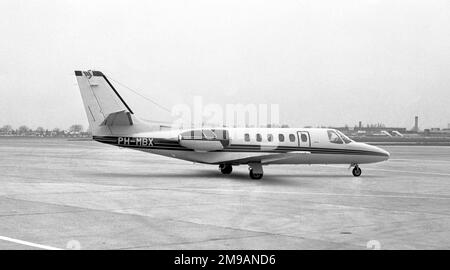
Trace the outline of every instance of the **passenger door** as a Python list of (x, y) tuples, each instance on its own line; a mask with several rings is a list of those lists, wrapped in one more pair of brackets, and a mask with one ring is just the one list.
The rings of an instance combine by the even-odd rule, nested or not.
[(299, 147), (311, 147), (310, 137), (309, 132), (303, 131), (299, 131), (297, 132), (298, 138)]

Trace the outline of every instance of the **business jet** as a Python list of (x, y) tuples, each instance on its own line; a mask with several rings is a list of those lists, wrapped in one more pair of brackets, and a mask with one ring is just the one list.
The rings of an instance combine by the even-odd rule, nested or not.
[(263, 175), (263, 166), (274, 164), (348, 164), (352, 170), (353, 176), (357, 177), (361, 175), (362, 171), (359, 165), (384, 161), (389, 158), (389, 153), (378, 147), (353, 141), (338, 130), (327, 128), (231, 128), (223, 127), (161, 130), (160, 124), (149, 123), (136, 117), (131, 109), (119, 94), (105, 75), (99, 71), (75, 71), (76, 78), (79, 86), (85, 110), (92, 132), (93, 140), (103, 143), (198, 163), (218, 165), (221, 173), (226, 174), (232, 173), (233, 166), (248, 165), (250, 179), (261, 179)]

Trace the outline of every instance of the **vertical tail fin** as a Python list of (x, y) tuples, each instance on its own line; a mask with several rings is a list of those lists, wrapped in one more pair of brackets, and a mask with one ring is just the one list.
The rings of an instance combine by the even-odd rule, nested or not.
[[(131, 115), (133, 112), (102, 72), (98, 71), (75, 71), (75, 73), (80, 90), (84, 106), (93, 135), (112, 135), (113, 131), (110, 127), (119, 114), (126, 114), (128, 117), (121, 117), (121, 119), (126, 118), (130, 119), (127, 125), (132, 125)], [(123, 120), (119, 121), (123, 124)]]

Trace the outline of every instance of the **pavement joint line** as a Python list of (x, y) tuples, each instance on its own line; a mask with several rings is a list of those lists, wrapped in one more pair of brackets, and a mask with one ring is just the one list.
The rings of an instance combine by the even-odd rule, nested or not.
[(11, 242), (18, 244), (24, 245), (37, 248), (48, 250), (62, 250), (62, 249), (46, 245), (43, 245), (30, 242), (22, 240), (12, 238), (3, 236), (0, 236), (0, 240)]
[(69, 211), (51, 212), (44, 212), (26, 213), (8, 214), (0, 214), (0, 218), (12, 217), (23, 216), (33, 216), (44, 215), (63, 214), (81, 213), (86, 212), (90, 212), (94, 210), (87, 210), (73, 211)]
[[(181, 219), (173, 218), (156, 218), (158, 219), (165, 220), (173, 222), (187, 223), (191, 224), (195, 224), (205, 226), (215, 227), (238, 231), (249, 232), (262, 234), (273, 235), (283, 235), (281, 234), (276, 234), (269, 232), (264, 232), (253, 230), (244, 229), (231, 227), (212, 224), (204, 224), (196, 222)], [(83, 209), (87, 209), (100, 212), (108, 212), (123, 215), (142, 216), (134, 213), (128, 213), (112, 212), (107, 210), (99, 209), (93, 209), (84, 207), (74, 206), (63, 204), (59, 204), (46, 202), (46, 204), (60, 205), (64, 206), (81, 208)], [(20, 200), (28, 201), (30, 200), (27, 200), (22, 199)], [(296, 237), (294, 236), (289, 236), (292, 237)]]
[[(197, 241), (193, 241), (174, 243), (165, 243), (160, 246), (166, 247), (170, 247), (182, 245), (190, 245), (194, 244), (211, 242), (224, 241), (242, 239), (254, 238), (279, 236), (289, 238), (294, 238), (307, 241), (313, 240), (312, 241), (322, 242), (327, 241), (339, 246), (344, 246), (363, 247), (365, 244), (355, 244), (338, 241), (329, 240), (325, 240), (319, 239), (315, 237), (308, 237), (295, 235), (291, 235), (271, 233), (265, 233), (267, 234), (255, 235), (251, 236), (233, 237), (228, 237), (212, 239), (208, 239)], [(118, 249), (122, 250), (137, 249), (141, 249), (150, 248), (153, 246), (145, 245), (140, 246), (136, 246), (119, 248)]]
[[(242, 239), (260, 237), (270, 236), (270, 234), (260, 234), (258, 235), (240, 236), (236, 237), (234, 236), (228, 237), (224, 237), (212, 238), (196, 241), (189, 241), (173, 243), (164, 243), (160, 245), (162, 246), (183, 245), (187, 245), (194, 244), (210, 242), (219, 241), (224, 241)], [(142, 246), (123, 247), (118, 249), (123, 250), (134, 249), (145, 248), (149, 248), (152, 246), (146, 245), (140, 245)]]
[(365, 168), (368, 170), (376, 170), (381, 171), (394, 172), (409, 173), (414, 174), (431, 175), (448, 176), (450, 176), (450, 173), (446, 173), (428, 172), (424, 172), (412, 171), (394, 170), (387, 169), (373, 168)]
[(414, 161), (422, 163), (422, 162), (435, 163), (448, 163), (448, 161), (440, 160), (428, 160), (412, 159), (406, 159), (399, 158), (397, 159), (389, 159), (389, 162), (396, 161)]
[[(446, 200), (450, 200), (450, 197), (428, 196), (416, 196), (394, 195), (370, 194), (361, 194), (339, 193), (313, 192), (301, 192), (279, 191), (250, 190), (236, 189), (218, 189), (210, 188), (212, 189), (202, 188), (179, 188), (175, 187), (167, 188), (154, 188), (147, 187), (143, 188), (127, 188), (114, 190), (96, 191), (88, 191), (90, 190), (82, 191), (54, 192), (40, 193), (38, 195), (47, 194), (45, 195), (53, 194), (57, 195), (70, 194), (103, 193), (134, 191), (155, 190), (176, 191), (183, 192), (196, 191), (201, 192), (205, 194), (217, 192), (245, 192), (250, 193), (273, 194), (298, 195), (313, 195), (336, 196), (359, 197), (389, 198), (412, 199), (423, 199)], [(14, 196), (29, 195), (29, 193), (15, 193), (7, 196)]]
[[(407, 173), (414, 174), (431, 175), (450, 176), (450, 173), (445, 173), (427, 172), (413, 171), (395, 170), (386, 169), (376, 168), (371, 168), (367, 167), (363, 169), (366, 170), (373, 170), (393, 172)], [(325, 167), (340, 168), (344, 168), (344, 166), (330, 165), (319, 165), (317, 166)]]
[[(159, 219), (175, 222), (194, 224), (203, 226), (216, 227), (231, 230), (237, 231), (248, 232), (263, 235), (281, 236), (301, 239), (305, 239), (305, 237), (301, 236), (290, 235), (272, 232), (261, 231), (257, 230), (243, 228), (239, 228), (228, 226), (219, 225), (217, 224), (201, 223), (187, 220), (174, 218), (161, 218)], [(118, 214), (126, 215), (141, 216), (134, 213), (128, 213), (112, 212)], [(98, 209), (94, 209), (92, 210), (105, 212), (109, 212), (111, 211)], [(69, 206), (71, 205), (60, 204), (65, 206)], [(46, 203), (49, 204), (55, 204), (53, 203)], [(20, 241), (22, 240), (17, 240)]]
[[(251, 190), (233, 189), (213, 189), (191, 188), (172, 188), (169, 190), (184, 191), (201, 191), (224, 192), (244, 192), (251, 193), (274, 194), (298, 195), (313, 195), (336, 196), (359, 197), (369, 197), (390, 198), (413, 199), (427, 199), (446, 200), (450, 200), (450, 197), (442, 197), (420, 196), (410, 196), (388, 195), (366, 194), (360, 194), (338, 193), (333, 193), (311, 192), (300, 192), (278, 191)], [(161, 189), (164, 190), (166, 189)]]

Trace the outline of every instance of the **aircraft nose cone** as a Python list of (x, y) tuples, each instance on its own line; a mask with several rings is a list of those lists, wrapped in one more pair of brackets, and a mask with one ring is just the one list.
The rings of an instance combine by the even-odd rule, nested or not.
[(390, 153), (385, 150), (381, 148), (376, 146), (363, 143), (359, 144), (362, 146), (361, 148), (367, 151), (371, 152), (375, 155), (373, 158), (373, 162), (379, 162), (388, 160), (390, 157)]
[(387, 151), (383, 149), (379, 148), (378, 148), (380, 153), (382, 153), (386, 158), (386, 160), (390, 158), (390, 153)]

